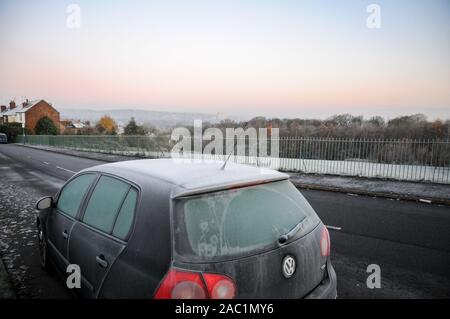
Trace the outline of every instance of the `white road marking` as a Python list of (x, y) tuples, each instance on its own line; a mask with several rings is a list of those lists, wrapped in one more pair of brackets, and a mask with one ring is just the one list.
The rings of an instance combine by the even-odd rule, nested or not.
[(49, 163), (44, 161), (43, 163), (47, 165), (49, 165)]
[(335, 230), (338, 231), (343, 230), (341, 229), (343, 228), (334, 226), (326, 225), (327, 228), (331, 230)]
[(72, 173), (76, 174), (75, 173), (77, 172), (68, 169), (57, 166), (55, 167), (62, 170)]

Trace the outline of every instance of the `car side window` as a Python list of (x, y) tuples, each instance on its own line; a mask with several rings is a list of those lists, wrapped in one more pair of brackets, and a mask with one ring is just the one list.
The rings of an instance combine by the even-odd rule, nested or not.
[(133, 222), (138, 193), (134, 188), (131, 188), (128, 193), (123, 203), (116, 220), (113, 231), (112, 235), (123, 240), (125, 240), (128, 235), (131, 228)]
[(66, 185), (63, 189), (58, 199), (57, 205), (57, 209), (62, 212), (72, 217), (76, 216), (81, 203), (85, 194), (97, 174), (84, 174), (79, 176), (75, 178)]
[(101, 176), (94, 189), (87, 205), (83, 219), (84, 223), (109, 234), (110, 234), (113, 229), (114, 223), (120, 208), (131, 186), (123, 181), (107, 176)]

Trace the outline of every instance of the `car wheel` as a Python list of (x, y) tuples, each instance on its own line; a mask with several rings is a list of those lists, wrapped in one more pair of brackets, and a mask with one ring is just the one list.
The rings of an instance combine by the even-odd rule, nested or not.
[(44, 231), (40, 225), (38, 225), (38, 240), (40, 256), (40, 261), (41, 267), (47, 270), (49, 269), (48, 254), (48, 249), (47, 245), (48, 245), (46, 237)]

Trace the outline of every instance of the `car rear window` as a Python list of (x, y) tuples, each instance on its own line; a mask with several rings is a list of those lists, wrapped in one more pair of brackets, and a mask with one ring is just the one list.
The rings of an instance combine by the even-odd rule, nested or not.
[(302, 195), (288, 180), (244, 188), (241, 188), (177, 199), (174, 206), (175, 234), (175, 252), (183, 259), (191, 261), (197, 260), (202, 261), (227, 259), (231, 257), (253, 253), (257, 251), (277, 246), (278, 238), (292, 229), (301, 222), (301, 226), (295, 236), (300, 237), (316, 226), (319, 220), (313, 209)]

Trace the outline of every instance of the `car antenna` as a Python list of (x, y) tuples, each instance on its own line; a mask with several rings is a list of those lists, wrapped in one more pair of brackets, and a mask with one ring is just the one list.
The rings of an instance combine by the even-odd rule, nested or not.
[(221, 168), (221, 170), (224, 170), (233, 152), (234, 154), (236, 147), (236, 142), (234, 139), (234, 144), (233, 149), (228, 155), (227, 159), (226, 159)]
[(221, 168), (221, 170), (224, 170), (229, 159), (231, 155), (234, 151), (234, 148), (228, 155), (227, 159), (226, 159)]
[[(236, 148), (236, 140), (234, 140), (234, 143), (233, 150), (229, 153), (227, 158), (223, 164), (221, 168), (221, 170), (224, 170), (227, 164), (229, 159), (230, 159), (232, 152), (233, 154)], [(247, 129), (248, 123), (247, 121), (246, 124), (244, 126), (244, 132)]]

